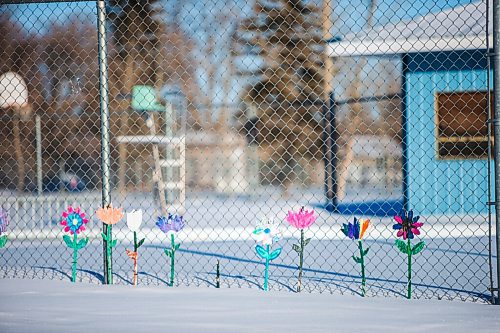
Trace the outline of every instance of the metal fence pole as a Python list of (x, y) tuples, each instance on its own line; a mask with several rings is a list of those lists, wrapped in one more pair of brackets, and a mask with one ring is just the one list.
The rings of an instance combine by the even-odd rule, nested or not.
[[(98, 22), (99, 71), (100, 89), (100, 103), (101, 125), (101, 164), (102, 186), (102, 206), (105, 207), (111, 203), (110, 182), (110, 125), (108, 104), (109, 106), (108, 89), (107, 62), (106, 33), (106, 20), (105, 1), (97, 0)], [(106, 241), (103, 241), (104, 275), (104, 284), (113, 284), (113, 277), (108, 272), (112, 265), (112, 252), (108, 257), (106, 249)], [(107, 235), (107, 228), (112, 228), (103, 223), (103, 232)], [(108, 234), (111, 236), (111, 232)]]
[(324, 174), (324, 188), (326, 199), (326, 208), (328, 211), (335, 212), (337, 211), (337, 183), (336, 172), (337, 146), (336, 125), (336, 121), (335, 117), (336, 113), (336, 107), (333, 93), (330, 93), (329, 98), (329, 105), (323, 103), (323, 113), (324, 117), (323, 122), (323, 133), (322, 135), (324, 144), (323, 145), (324, 167), (325, 167)]
[(38, 113), (35, 117), (35, 121), (36, 143), (36, 159), (37, 181), (37, 191), (38, 195), (41, 195), (43, 191), (43, 181), (42, 158), (42, 144), (41, 123), (41, 119)]
[(337, 114), (337, 106), (334, 95), (332, 92), (329, 97), (329, 123), (329, 130), (330, 128), (329, 136), (329, 140), (330, 144), (329, 148), (330, 152), (330, 159), (329, 163), (331, 168), (331, 186), (332, 196), (330, 202), (332, 208), (332, 212), (337, 212), (338, 208), (338, 190), (337, 167), (338, 140), (336, 120)]
[(500, 63), (500, 0), (493, 0), (493, 49), (494, 53), (492, 57), (493, 69), (494, 119), (495, 117), (494, 128), (494, 136), (495, 140), (494, 149), (495, 171), (495, 203), (496, 225), (496, 239), (497, 289), (496, 287), (497, 293), (496, 304), (500, 304), (500, 143)]

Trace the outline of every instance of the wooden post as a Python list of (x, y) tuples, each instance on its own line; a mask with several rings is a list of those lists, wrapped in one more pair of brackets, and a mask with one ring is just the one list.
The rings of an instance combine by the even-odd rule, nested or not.
[(22, 147), (21, 140), (21, 136), (20, 121), (19, 116), (16, 112), (14, 115), (13, 126), (14, 146), (18, 171), (18, 178), (17, 187), (18, 191), (23, 191), (25, 183), (25, 165)]
[[(159, 193), (159, 198), (162, 209), (162, 214), (166, 216), (168, 213), (166, 200), (165, 193), (165, 185), (163, 181), (162, 172), (160, 162), (160, 158), (158, 144), (154, 143), (153, 146), (153, 156), (155, 167), (154, 176), (154, 180), (157, 184)], [(156, 136), (156, 126), (154, 112), (150, 112), (148, 121), (151, 122), (147, 125), (150, 127), (150, 132), (152, 136)]]

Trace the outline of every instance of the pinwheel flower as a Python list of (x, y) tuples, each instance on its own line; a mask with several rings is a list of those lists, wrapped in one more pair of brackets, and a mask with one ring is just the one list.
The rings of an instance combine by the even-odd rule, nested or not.
[(137, 242), (137, 233), (142, 223), (142, 210), (133, 210), (132, 212), (126, 213), (126, 222), (129, 230), (133, 232), (134, 244), (134, 251), (126, 250), (126, 253), (129, 258), (132, 259), (134, 266), (134, 273), (133, 284), (137, 286), (138, 274), (138, 263), (137, 265), (138, 257), (138, 249), (144, 242), (144, 238)]
[(302, 287), (303, 262), (304, 250), (306, 245), (310, 242), (310, 238), (305, 239), (304, 229), (309, 227), (315, 222), (317, 217), (314, 214), (314, 210), (311, 211), (305, 210), (303, 206), (297, 213), (289, 210), (286, 218), (287, 222), (292, 226), (300, 230), (301, 231), (300, 244), (293, 244), (293, 250), (299, 254), (299, 272), (298, 279), (297, 292), (300, 292)]
[(69, 206), (67, 211), (63, 212), (62, 215), (64, 219), (62, 220), (61, 225), (65, 226), (64, 231), (68, 232), (72, 235), (76, 233), (77, 234), (85, 230), (85, 224), (88, 223), (88, 219), (86, 219), (85, 215), (78, 206), (75, 210), (73, 207)]
[(368, 252), (370, 248), (363, 249), (363, 245), (362, 240), (365, 233), (370, 223), (370, 219), (362, 219), (358, 220), (355, 216), (354, 219), (354, 223), (343, 224), (343, 226), (341, 230), (344, 234), (346, 236), (352, 240), (358, 240), (358, 247), (360, 255), (358, 258), (354, 254), (352, 257), (355, 262), (361, 265), (361, 275), (362, 279), (361, 290), (362, 296), (365, 296), (366, 292), (365, 262), (364, 257)]
[(277, 248), (271, 252), (271, 245), (279, 240), (279, 228), (273, 219), (263, 219), (260, 223), (255, 229), (252, 233), (252, 237), (259, 243), (262, 243), (266, 247), (261, 246), (260, 244), (256, 246), (256, 252), (261, 258), (265, 259), (265, 268), (264, 285), (263, 289), (268, 292), (269, 268), (269, 261), (276, 259), (280, 254), (283, 248)]
[(280, 233), (278, 224), (275, 223), (273, 219), (263, 219), (256, 227), (252, 233), (252, 237), (259, 243), (261, 243), (264, 245), (271, 245), (279, 240)]
[(419, 222), (419, 216), (413, 216), (413, 212), (411, 209), (409, 212), (401, 211), (400, 214), (395, 216), (394, 218), (397, 223), (393, 225), (393, 230), (398, 230), (397, 237), (401, 237), (405, 240), (408, 238), (413, 239), (415, 235), (420, 235), (420, 231), (419, 228), (423, 226), (423, 223)]
[(74, 236), (72, 240), (70, 236), (66, 235), (63, 236), (63, 240), (68, 247), (73, 249), (72, 276), (72, 282), (76, 282), (76, 274), (77, 260), (78, 256), (77, 252), (88, 244), (88, 237), (83, 238), (78, 242), (78, 234), (85, 230), (85, 224), (88, 223), (88, 219), (86, 219), (85, 215), (78, 206), (76, 209), (70, 206), (67, 210), (62, 213), (63, 219), (60, 224), (64, 226), (64, 231), (69, 233)]
[(111, 249), (116, 246), (118, 240), (112, 240), (112, 233), (111, 226), (119, 222), (124, 216), (122, 208), (113, 208), (111, 203), (103, 208), (99, 208), (96, 212), (97, 217), (101, 220), (101, 222), (107, 225), (106, 229), (106, 233), (101, 233), (103, 240), (105, 241), (107, 254), (106, 256), (107, 264), (107, 273), (109, 285), (113, 283)]
[(394, 218), (397, 223), (393, 225), (393, 230), (398, 230), (397, 237), (402, 237), (406, 242), (396, 238), (396, 245), (400, 252), (407, 254), (408, 260), (408, 269), (407, 298), (411, 300), (412, 290), (412, 256), (417, 254), (422, 251), (425, 246), (424, 241), (420, 241), (412, 248), (411, 241), (416, 235), (420, 235), (420, 231), (419, 228), (423, 226), (423, 222), (419, 222), (419, 216), (414, 217), (412, 209), (407, 212), (403, 210), (398, 214)]
[(8, 223), (9, 223), (7, 211), (6, 211), (1, 208), (0, 209), (0, 248), (3, 248), (7, 242), (7, 236), (8, 235), (4, 234), (7, 230)]
[(183, 216), (178, 215), (169, 213), (168, 217), (158, 217), (156, 224), (160, 230), (166, 234), (170, 233), (171, 243), (171, 247), (164, 249), (165, 254), (170, 257), (171, 261), (170, 282), (170, 286), (173, 286), (174, 282), (175, 266), (175, 253), (179, 248), (181, 244), (179, 243), (175, 244), (175, 235), (184, 228), (185, 224)]

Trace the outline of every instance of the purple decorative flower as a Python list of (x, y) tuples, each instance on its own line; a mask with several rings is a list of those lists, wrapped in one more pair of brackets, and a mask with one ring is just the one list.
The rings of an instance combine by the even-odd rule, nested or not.
[(1, 208), (0, 209), (0, 235), (6, 231), (8, 224), (9, 224), (7, 211), (6, 211)]
[(346, 236), (353, 240), (361, 240), (370, 223), (370, 219), (364, 219), (358, 220), (355, 216), (354, 219), (354, 223), (343, 224), (343, 226), (341, 230)]
[(183, 216), (177, 215), (178, 214), (173, 214), (173, 215), (169, 213), (168, 217), (161, 217), (163, 216), (158, 217), (156, 224), (159, 228), (159, 229), (165, 233), (167, 233), (171, 231), (174, 232), (178, 232), (183, 229), (185, 225)]
[(423, 226), (424, 223), (419, 222), (419, 216), (413, 216), (413, 211), (411, 210), (407, 212), (403, 210), (393, 218), (398, 222), (392, 226), (394, 230), (398, 230), (397, 237), (403, 237), (404, 240), (408, 239), (406, 238), (413, 239), (415, 234), (419, 236), (420, 232), (419, 228)]

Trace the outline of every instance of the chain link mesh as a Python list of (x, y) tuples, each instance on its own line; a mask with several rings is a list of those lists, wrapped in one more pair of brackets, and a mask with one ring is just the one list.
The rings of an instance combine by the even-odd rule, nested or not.
[[(309, 292), (359, 293), (360, 268), (351, 258), (358, 247), (341, 233), (341, 226), (359, 216), (372, 219), (365, 239), (371, 251), (366, 259), (367, 295), (405, 296), (407, 258), (394, 247), (393, 217), (402, 208), (413, 209), (425, 224), (421, 234), (428, 247), (414, 259), (414, 297), (487, 301), (490, 297), (491, 275), (490, 162), (491, 137), (487, 122), (491, 117), (490, 70), (487, 57), (491, 26), (487, 26), (487, 2), (458, 0), (428, 1), (384, 0), (327, 1), (271, 0), (183, 1), (174, 0), (111, 0), (106, 2), (106, 27), (111, 147), (111, 196), (114, 207), (144, 210), (144, 222), (138, 235), (147, 239), (139, 254), (139, 284), (168, 284), (169, 260), (162, 250), (169, 245), (167, 237), (155, 226), (156, 218), (169, 212), (184, 215), (188, 225), (178, 236), (182, 244), (176, 259), (176, 285), (215, 285), (219, 263), (221, 287), (247, 286), (261, 288), (264, 264), (256, 255), (251, 234), (257, 221), (266, 216), (281, 222), (283, 254), (270, 265), (270, 289), (296, 290), (298, 254), (291, 249), (301, 233), (284, 222), (287, 211), (314, 207), (319, 220), (305, 232), (312, 240), (305, 253), (303, 289)], [(71, 270), (71, 253), (62, 240), (61, 213), (70, 205), (79, 206), (91, 218), (86, 233), (92, 240), (79, 254), (78, 281), (103, 282), (101, 224), (94, 213), (101, 204), (101, 130), (97, 18), (95, 2), (84, 2), (11, 4), (0, 7), (0, 120), (0, 205), (9, 214), (8, 245), (0, 251), (1, 276), (69, 279)], [(132, 284), (132, 263), (124, 251), (133, 247), (132, 235), (123, 220), (112, 229), (118, 245), (113, 251), (114, 283)]]

